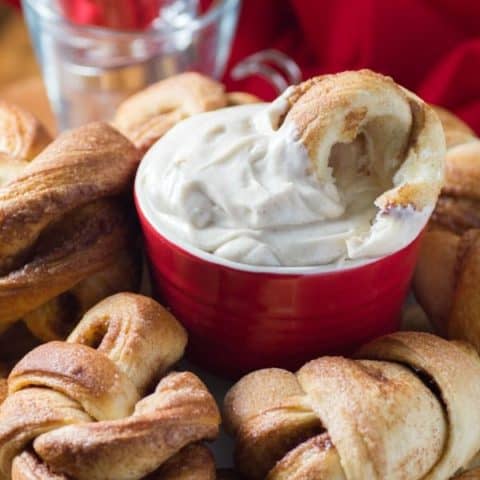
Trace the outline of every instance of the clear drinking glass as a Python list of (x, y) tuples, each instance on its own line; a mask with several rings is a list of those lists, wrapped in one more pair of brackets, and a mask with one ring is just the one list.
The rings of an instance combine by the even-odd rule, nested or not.
[(160, 79), (187, 70), (195, 70), (216, 78), (221, 77), (227, 61), (238, 18), (240, 0), (216, 0), (204, 14), (199, 14), (199, 0), (171, 0), (164, 2), (158, 16), (149, 29), (142, 31), (120, 31), (107, 28), (77, 25), (66, 19), (57, 1), (53, 0), (22, 0), (24, 11), (39, 62), (41, 66), (48, 95), (57, 120), (59, 130), (74, 127), (95, 120), (111, 118), (116, 107), (124, 98)]

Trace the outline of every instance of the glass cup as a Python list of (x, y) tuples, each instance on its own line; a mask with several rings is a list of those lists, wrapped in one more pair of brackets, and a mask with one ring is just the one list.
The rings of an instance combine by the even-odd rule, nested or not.
[(56, 117), (59, 130), (75, 127), (94, 120), (107, 120), (111, 118), (118, 104), (129, 95), (165, 77), (187, 70), (194, 70), (219, 79), (222, 75), (229, 55), (238, 17), (240, 0), (215, 0), (207, 11), (201, 15), (198, 0), (169, 0), (163, 2), (157, 17), (146, 31), (124, 31), (101, 27), (75, 24), (67, 19), (60, 2), (53, 0), (22, 0), (24, 11), (36, 52), (42, 71), (49, 99)]

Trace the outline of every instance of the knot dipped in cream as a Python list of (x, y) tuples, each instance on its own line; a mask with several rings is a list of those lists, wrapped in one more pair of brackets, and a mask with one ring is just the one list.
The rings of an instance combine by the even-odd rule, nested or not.
[(442, 184), (445, 145), (441, 126), (432, 109), (388, 78), (368, 71), (362, 71), (319, 77), (289, 89), (272, 103), (232, 107), (196, 115), (177, 124), (148, 151), (139, 170), (136, 187), (139, 203), (150, 221), (169, 237), (231, 261), (252, 265), (297, 267), (334, 264), (378, 257), (392, 253), (408, 245), (424, 227), (433, 209)]

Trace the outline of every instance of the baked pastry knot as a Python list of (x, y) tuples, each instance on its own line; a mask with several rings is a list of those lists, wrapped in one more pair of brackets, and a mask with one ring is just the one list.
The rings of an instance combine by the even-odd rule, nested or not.
[(118, 197), (130, 188), (140, 155), (136, 148), (118, 132), (106, 124), (95, 123), (65, 133), (52, 143), (9, 182), (0, 189), (0, 332), (17, 320), (27, 316), (27, 322), (38, 335), (45, 339), (58, 338), (63, 332), (54, 325), (61, 317), (76, 320), (95, 303), (106, 296), (122, 290), (135, 290), (139, 275), (139, 266), (132, 227), (127, 210)]
[(449, 231), (433, 230), (426, 233), (423, 240), (421, 252), (414, 279), (415, 294), (418, 301), (434, 324), (437, 330), (450, 338), (467, 340), (471, 343), (480, 351), (480, 294), (478, 286), (480, 285), (480, 229), (466, 231), (461, 237)]
[(445, 110), (435, 107), (443, 125), (447, 142), (446, 166), (445, 171), (445, 183), (432, 218), (435, 225), (458, 234), (462, 233), (471, 228), (480, 228), (480, 141), (469, 127), (453, 114)]
[(197, 73), (189, 72), (170, 77), (155, 84), (143, 90), (124, 101), (118, 108), (112, 124), (117, 128), (141, 150), (145, 151), (171, 128), (180, 121), (195, 114), (214, 110), (232, 105), (237, 105), (258, 102), (258, 98), (250, 94), (239, 92), (226, 93), (223, 85), (210, 78)]
[(480, 392), (480, 359), (475, 351), (466, 344), (451, 342), (426, 333), (400, 332), (378, 339), (362, 348), (356, 360), (339, 357), (325, 357), (309, 362), (295, 374), (279, 369), (260, 370), (244, 377), (228, 393), (225, 400), (225, 419), (227, 427), (236, 437), (236, 463), (241, 472), (249, 479), (312, 479), (447, 480), (468, 464), (480, 449), (480, 430), (472, 427), (480, 418), (480, 413), (476, 405)]
[(179, 475), (187, 464), (200, 478), (213, 478), (214, 465), (210, 455), (198, 442), (216, 437), (221, 420), (216, 403), (200, 380), (189, 372), (168, 374), (162, 379), (152, 394), (145, 396), (150, 386), (182, 356), (187, 340), (185, 331), (171, 314), (153, 300), (139, 295), (123, 293), (105, 299), (86, 314), (66, 342), (53, 342), (42, 345), (25, 356), (13, 369), (8, 380), (8, 396), (0, 408), (0, 478), (29, 479), (33, 478), (93, 480), (98, 479), (140, 479), (153, 472), (159, 480), (190, 477)]
[[(373, 202), (378, 211), (369, 230), (347, 241), (349, 258), (376, 257), (390, 253), (392, 243), (408, 233), (420, 231), (427, 221), (435, 205), (443, 183), (445, 143), (441, 124), (433, 109), (412, 93), (396, 84), (392, 79), (368, 70), (359, 70), (315, 77), (299, 85), (291, 87), (283, 94), (285, 108), (281, 115), (272, 114), (272, 129), (290, 129), (295, 139), (303, 144), (307, 150), (312, 169), (320, 182), (332, 183), (332, 178), (341, 196), (348, 199), (352, 190), (362, 192), (366, 179), (373, 180), (379, 193)], [(404, 246), (412, 241), (411, 235), (407, 235)], [(361, 192), (354, 198), (361, 199)]]
[(414, 279), (414, 288), (417, 299), (439, 332), (452, 338), (468, 340), (480, 350), (480, 299), (478, 288), (480, 281), (480, 141), (464, 123), (452, 114), (437, 107), (447, 137), (446, 174), (445, 184), (432, 217), (429, 230), (425, 234), (419, 261)]
[(17, 106), (4, 101), (0, 101), (0, 187), (6, 184), (20, 174), (21, 172), (35, 156), (39, 154), (52, 140), (45, 129), (41, 124), (33, 115)]

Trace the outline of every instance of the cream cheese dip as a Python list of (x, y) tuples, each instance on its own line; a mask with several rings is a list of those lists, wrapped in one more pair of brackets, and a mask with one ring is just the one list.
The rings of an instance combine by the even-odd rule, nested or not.
[(271, 104), (254, 104), (232, 107), (192, 116), (176, 125), (148, 151), (138, 172), (136, 191), (141, 207), (149, 219), (160, 231), (187, 244), (231, 261), (254, 265), (275, 266), (311, 266), (378, 257), (392, 253), (408, 245), (419, 233), (426, 223), (434, 205), (417, 210), (408, 205), (385, 210), (375, 204), (376, 199), (401, 181), (400, 164), (393, 164), (391, 159), (385, 160), (385, 170), (375, 171), (370, 167), (372, 152), (368, 136), (360, 136), (351, 143), (337, 143), (330, 149), (328, 165), (320, 176), (314, 167), (304, 144), (299, 141), (294, 122), (281, 122), (291, 90), (287, 91)]

